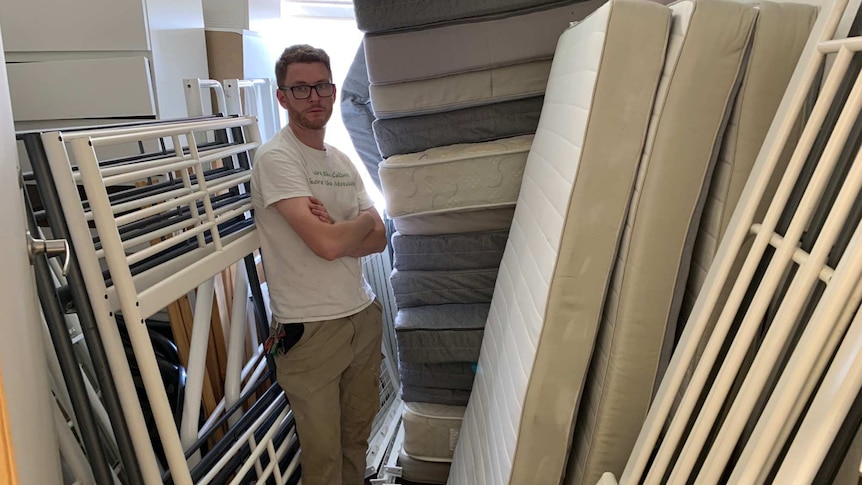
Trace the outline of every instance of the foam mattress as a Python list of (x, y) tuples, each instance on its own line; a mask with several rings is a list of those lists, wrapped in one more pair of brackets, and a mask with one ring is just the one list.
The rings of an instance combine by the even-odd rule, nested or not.
[(532, 134), (489, 142), (432, 148), (418, 153), (389, 157), (380, 164), (379, 173), (388, 212), (392, 217), (497, 207), (512, 206), (516, 202), (526, 160), (533, 138)]
[[(379, 153), (383, 158), (397, 155), (418, 152), (439, 146), (445, 146), (463, 143), (477, 143), (522, 135), (533, 134), (536, 129), (543, 101), (542, 95), (530, 98), (491, 104), (434, 114), (388, 119), (374, 120), (372, 124), (373, 131)], [(369, 137), (369, 132), (363, 135)], [(376, 175), (377, 165), (374, 169)]]
[(399, 362), (399, 373), (402, 383), (415, 387), (420, 387), (463, 390), (470, 391), (475, 377), (474, 364), (458, 362), (435, 364), (420, 364), (409, 362)]
[(402, 271), (468, 270), (490, 268), (499, 268), (509, 231), (494, 231), (492, 232), (477, 232), (431, 236), (404, 235), (396, 232), (390, 241), (394, 254), (394, 269)]
[(604, 472), (621, 473), (642, 426), (659, 374), (662, 352), (672, 347), (668, 337), (673, 333), (694, 240), (719, 145), (737, 91), (749, 41), (758, 14), (751, 5), (707, 0), (683, 0), (672, 5), (673, 23), (669, 53), (650, 130), (613, 273), (573, 435), (572, 450), (564, 484), (596, 483)]
[[(816, 13), (813, 7), (798, 4), (761, 2), (759, 6), (760, 12), (743, 83), (733, 109), (723, 140), (693, 252), (693, 260), (679, 322), (681, 326), (686, 321), (704, 281), (729, 222), (779, 104), (808, 36)], [(791, 153), (784, 153), (779, 161), (778, 173), (782, 173)], [(790, 138), (799, 137), (798, 129)], [(767, 194), (763, 199), (771, 200)], [(774, 185), (768, 192), (774, 192)]]
[(413, 0), (355, 0), (353, 4), (358, 28), (365, 32), (377, 32), (409, 29), (463, 22), (483, 17), (505, 16), (567, 4), (576, 3), (570, 0), (440, 0), (433, 2), (417, 2)]
[(399, 310), (396, 315), (395, 324), (399, 361), (413, 363), (458, 363), (478, 361), (489, 304), (450, 304), (407, 308)]
[(426, 305), (490, 303), (497, 275), (497, 268), (483, 268), (481, 269), (434, 271), (407, 271), (393, 270), (390, 279), (397, 307), (401, 309), (411, 307)]
[(406, 403), (402, 417), (404, 425), (404, 436), (403, 449), (406, 454), (419, 460), (450, 462), (457, 443), (463, 417), (466, 408), (462, 406), (453, 406), (423, 403)]
[(372, 178), (376, 186), (380, 189), (380, 184), (377, 169), (383, 158), (380, 153), (373, 132), (372, 124), (375, 119), (370, 102), (368, 75), (366, 67), (364, 49), (361, 43), (359, 49), (350, 67), (343, 83), (339, 88), (341, 95), (340, 107), (342, 119), (356, 151)]
[[(370, 83), (377, 85), (434, 78), (447, 75), (552, 58), (560, 34), (568, 27), (569, 23), (580, 20), (597, 8), (604, 0), (590, 0), (584, 2), (499, 18), (481, 19), (471, 22), (405, 32), (366, 35), (364, 43)], [(404, 59), (421, 59), (421, 62), (404, 62)]]
[(376, 117), (381, 119), (443, 112), (493, 103), (538, 96), (544, 93), (551, 64), (550, 60), (538, 60), (513, 65), (501, 66), (468, 72), (458, 73), (436, 78), (380, 85), (370, 84), (369, 90), (373, 110)]
[(601, 308), (652, 111), (668, 39), (671, 12), (663, 5), (645, 1), (613, 0), (560, 36), (536, 137), (529, 156), (511, 230), (490, 309), (476, 379), (456, 449), (449, 483), (453, 485), (486, 485), (559, 483), (564, 473), (573, 422), (600, 317)]
[(457, 211), (396, 217), (392, 218), (395, 229), (400, 233), (406, 235), (430, 235), (457, 234), (474, 232), (509, 231), (514, 214), (514, 207), (502, 207), (492, 209)]

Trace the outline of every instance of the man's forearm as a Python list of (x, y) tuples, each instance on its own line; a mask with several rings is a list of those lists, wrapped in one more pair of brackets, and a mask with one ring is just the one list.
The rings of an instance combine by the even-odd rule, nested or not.
[(363, 238), (363, 240), (347, 255), (354, 257), (361, 257), (376, 253), (382, 252), (386, 246), (386, 241), (385, 228), (380, 228), (376, 227)]
[(339, 222), (330, 226), (337, 231), (330, 239), (333, 246), (331, 249), (331, 258), (326, 259), (334, 259), (345, 256), (352, 256), (365, 240), (374, 232), (375, 226), (373, 218), (367, 214), (360, 213), (359, 216), (351, 220)]

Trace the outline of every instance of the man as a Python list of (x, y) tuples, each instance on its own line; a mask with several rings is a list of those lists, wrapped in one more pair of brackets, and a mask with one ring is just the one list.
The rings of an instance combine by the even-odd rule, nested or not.
[(276, 64), (279, 104), (288, 111), (289, 125), (255, 152), (252, 182), (252, 195), (274, 321), (269, 344), (276, 355), (277, 378), (293, 409), (301, 447), (302, 480), (304, 485), (359, 485), (363, 484), (369, 433), (379, 405), (379, 373), (381, 358), (382, 312), (361, 272), (359, 257), (382, 251), (386, 246), (385, 228), (356, 169), (346, 155), (324, 142), (326, 125), (332, 113), (336, 90), (333, 84), (329, 58), (324, 51), (304, 44), (286, 48)]

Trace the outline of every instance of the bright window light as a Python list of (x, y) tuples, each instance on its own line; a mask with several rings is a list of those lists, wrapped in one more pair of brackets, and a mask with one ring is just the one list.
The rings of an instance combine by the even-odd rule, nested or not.
[[(363, 179), (366, 188), (381, 213), (385, 206), (382, 195), (373, 182), (355, 150), (342, 120), (340, 108), (340, 89), (361, 42), (362, 34), (358, 29), (354, 18), (352, 2), (347, 1), (287, 1), (282, 3), (282, 19), (261, 22), (258, 29), (268, 48), (273, 65), (285, 47), (296, 44), (307, 44), (324, 49), (330, 56), (334, 80), (338, 90), (333, 115), (327, 126), (326, 141), (348, 155), (357, 167)], [(286, 113), (282, 110), (282, 123), (287, 124)]]

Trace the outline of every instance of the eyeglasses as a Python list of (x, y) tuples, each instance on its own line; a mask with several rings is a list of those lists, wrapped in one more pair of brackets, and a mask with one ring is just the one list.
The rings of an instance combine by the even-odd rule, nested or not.
[(333, 95), (335, 85), (332, 83), (320, 83), (313, 86), (307, 85), (285, 86), (279, 86), (279, 90), (290, 90), (295, 99), (300, 100), (309, 99), (313, 87), (319, 97), (329, 97)]

